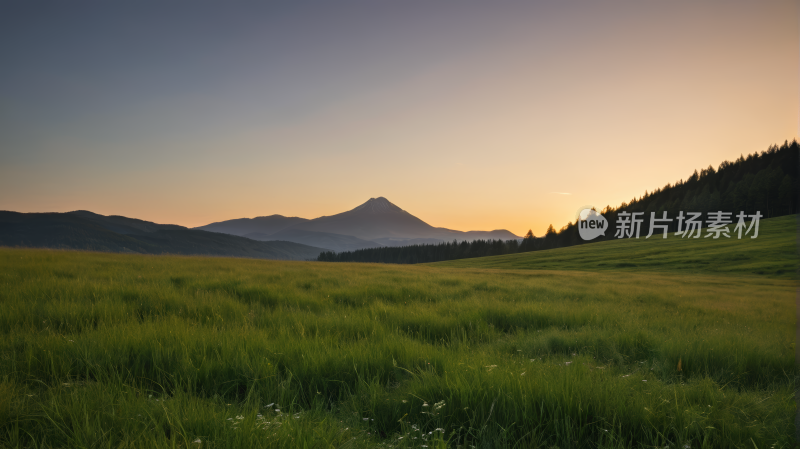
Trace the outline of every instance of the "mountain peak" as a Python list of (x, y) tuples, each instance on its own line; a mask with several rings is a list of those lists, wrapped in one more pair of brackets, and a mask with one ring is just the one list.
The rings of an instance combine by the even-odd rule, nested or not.
[(403, 210), (382, 196), (377, 198), (371, 198), (367, 201), (356, 208), (352, 209), (353, 212), (357, 211), (362, 212), (372, 213), (393, 212), (391, 211), (399, 212), (403, 212)]
[(330, 216), (324, 216), (309, 220), (301, 218), (275, 215), (246, 219), (238, 219), (206, 225), (198, 229), (243, 236), (261, 240), (269, 239), (288, 240), (316, 247), (335, 249), (332, 245), (340, 245), (345, 240), (350, 244), (379, 246), (384, 245), (427, 243), (441, 241), (485, 239), (512, 239), (517, 237), (508, 231), (476, 231), (464, 232), (441, 228), (435, 228), (394, 204), (384, 197), (374, 197), (353, 209)]

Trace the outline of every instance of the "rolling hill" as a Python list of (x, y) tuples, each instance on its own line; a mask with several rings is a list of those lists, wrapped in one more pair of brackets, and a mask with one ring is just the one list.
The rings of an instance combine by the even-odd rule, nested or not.
[(261, 242), (242, 237), (220, 233), (189, 229), (176, 225), (165, 225), (119, 216), (105, 216), (86, 211), (79, 211), (64, 213), (23, 213), (0, 211), (0, 246), (51, 248), (150, 254), (208, 255), (290, 260), (314, 259), (324, 249), (286, 241)]
[(603, 241), (562, 248), (505, 255), (456, 260), (432, 263), (426, 265), (440, 267), (493, 269), (611, 271), (648, 272), (670, 272), (684, 274), (706, 274), (755, 275), (789, 279), (798, 279), (797, 230), (796, 217), (791, 215), (761, 220), (758, 238), (743, 237), (740, 241), (737, 237), (714, 239), (710, 238), (686, 239), (670, 234), (668, 238), (630, 239)]

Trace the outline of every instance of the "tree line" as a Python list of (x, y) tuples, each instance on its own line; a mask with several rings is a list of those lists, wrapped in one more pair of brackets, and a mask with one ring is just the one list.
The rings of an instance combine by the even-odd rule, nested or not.
[[(673, 220), (669, 225), (670, 232), (677, 231), (677, 217), (680, 212), (701, 212), (704, 220), (711, 211), (753, 214), (758, 211), (765, 218), (798, 213), (798, 167), (800, 163), (800, 147), (796, 141), (786, 142), (781, 146), (773, 145), (763, 152), (740, 157), (732, 162), (724, 161), (716, 169), (711, 166), (697, 171), (687, 178), (654, 190), (615, 207), (607, 206), (599, 212), (609, 221), (609, 231), (591, 242), (615, 239), (614, 225), (621, 212), (642, 212), (642, 238), (649, 231), (651, 212), (655, 213), (656, 218), (661, 218), (664, 212)], [(586, 243), (579, 237), (577, 220), (567, 224), (557, 231), (551, 223), (543, 237), (536, 237), (530, 230), (522, 240), (482, 240), (390, 247), (373, 248), (342, 252), (322, 252), (316, 260), (334, 262), (368, 262), (410, 264), (518, 253), (569, 246)]]

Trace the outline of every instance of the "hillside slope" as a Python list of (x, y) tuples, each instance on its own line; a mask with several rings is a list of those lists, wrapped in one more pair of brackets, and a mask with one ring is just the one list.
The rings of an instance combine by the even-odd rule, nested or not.
[(242, 237), (219, 233), (188, 229), (177, 225), (164, 225), (118, 216), (104, 216), (85, 211), (62, 213), (23, 213), (0, 211), (0, 246), (10, 246), (86, 250), (95, 251), (155, 254), (207, 255), (289, 260), (303, 260), (316, 258), (323, 249), (291, 242), (281, 241), (261, 242)]
[(569, 247), (499, 256), (464, 259), (433, 263), (427, 265), (439, 267), (510, 269), (574, 270), (591, 271), (603, 270), (626, 271), (655, 271), (696, 274), (761, 275), (778, 278), (797, 279), (798, 262), (796, 217), (792, 215), (760, 221), (758, 238), (721, 238), (717, 240), (710, 238), (687, 239), (670, 234), (668, 238), (627, 239), (598, 242)]

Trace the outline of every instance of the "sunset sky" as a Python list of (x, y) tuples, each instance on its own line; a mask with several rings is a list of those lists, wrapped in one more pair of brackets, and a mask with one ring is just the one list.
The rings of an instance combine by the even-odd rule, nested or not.
[(423, 0), (211, 2), (194, 1), (52, 2), (12, 0), (0, 3), (0, 209), (24, 212), (62, 212), (81, 209), (191, 227), (236, 218), (276, 214), (313, 218), (347, 210), (380, 195), (434, 226), (463, 230), (507, 229), (521, 236), (529, 229), (541, 236), (550, 223), (560, 229), (583, 205), (615, 205), (705, 167), (797, 138), (800, 103), (800, 39), (797, 1), (507, 1)]

